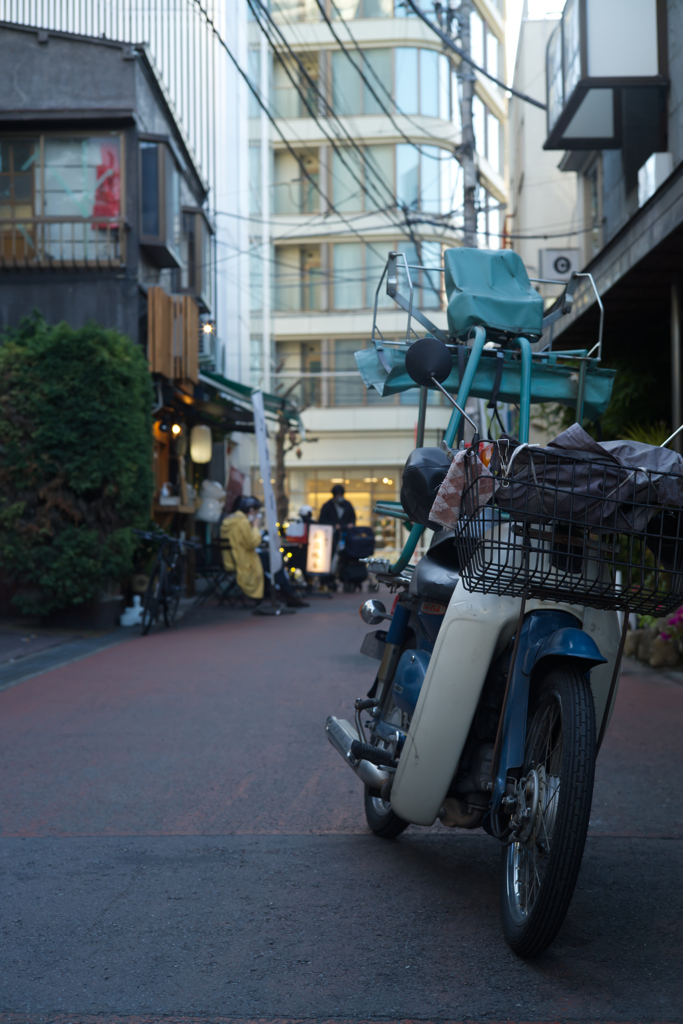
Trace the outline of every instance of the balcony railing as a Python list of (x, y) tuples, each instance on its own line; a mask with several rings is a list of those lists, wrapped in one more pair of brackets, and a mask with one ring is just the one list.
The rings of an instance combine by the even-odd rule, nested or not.
[(125, 223), (119, 219), (65, 217), (61, 218), (43, 217), (35, 217), (27, 219), (0, 219), (0, 268), (5, 269), (36, 269), (67, 268), (93, 270), (122, 266), (125, 261)]

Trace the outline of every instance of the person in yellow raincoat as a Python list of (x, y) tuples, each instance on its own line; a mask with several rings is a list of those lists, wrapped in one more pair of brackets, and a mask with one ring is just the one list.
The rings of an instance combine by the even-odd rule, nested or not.
[(263, 598), (264, 590), (264, 572), (262, 562), (256, 550), (261, 542), (261, 533), (257, 524), (261, 503), (255, 498), (242, 496), (237, 499), (232, 513), (223, 520), (220, 529), (221, 540), (227, 540), (231, 548), (223, 550), (223, 560), (225, 568), (236, 573), (236, 582), (244, 594), (253, 599), (259, 600)]

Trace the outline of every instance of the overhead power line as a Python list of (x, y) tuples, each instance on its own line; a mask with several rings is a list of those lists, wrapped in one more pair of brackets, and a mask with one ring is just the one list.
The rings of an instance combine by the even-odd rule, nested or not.
[[(386, 107), (369, 81), (362, 68), (365, 63), (393, 105), (393, 98), (384, 85), (370, 63), (366, 61), (362, 50), (352, 33), (345, 19), (341, 19), (344, 23), (348, 35), (361, 59), (360, 65), (354, 61), (351, 54), (340, 38), (325, 10), (324, 0), (316, 0), (317, 5), (333, 37), (351, 64), (355, 69), (384, 114), (388, 117), (392, 125), (403, 140), (423, 154), (423, 146), (413, 141), (402, 129), (393, 116), (392, 112)], [(443, 145), (444, 140), (430, 134), (429, 137)], [(428, 153), (424, 154), (432, 159), (440, 160), (441, 158)], [(340, 15), (337, 5), (333, 2), (332, 7)]]
[[(347, 161), (346, 155), (331, 136), (283, 59), (278, 53), (272, 36), (262, 22), (255, 8), (255, 3), (278, 35), (288, 52), (299, 68), (318, 100), (325, 102), (316, 83), (311, 77), (299, 57), (292, 49), (281, 31), (270, 15), (262, 0), (247, 0), (259, 27), (265, 36), (288, 77), (310, 115), (315, 121), (347, 170), (364, 194), (371, 198), (367, 187)], [(332, 109), (326, 106), (349, 146), (357, 152), (361, 161), (360, 168), (368, 164), (365, 153), (345, 128)], [(382, 176), (374, 168), (370, 168), (375, 174), (380, 185), (391, 199), (395, 206), (399, 206), (398, 201)], [(339, 134), (336, 134), (336, 139), (341, 141)]]
[[(330, 210), (336, 214), (349, 228), (352, 233), (362, 242), (371, 245), (346, 219), (342, 213), (330, 202), (318, 183), (305, 167), (304, 163), (283, 133), (261, 97), (259, 90), (255, 87), (216, 27), (215, 24), (200, 0), (193, 0), (194, 5), (198, 8), (217, 41), (225, 51), (231, 62), (240, 76), (244, 80), (255, 99), (287, 149), (299, 165), (302, 175), (308, 180), (324, 201), (328, 203)], [(374, 250), (379, 257), (379, 252)]]
[(534, 98), (513, 88), (502, 81), (474, 61), (471, 56), (459, 47), (436, 25), (428, 19), (413, 0), (405, 0), (405, 2), (412, 10), (441, 40), (443, 45), (454, 52), (481, 74), (492, 81), (502, 89), (510, 94), (543, 110), (547, 110), (547, 106)]

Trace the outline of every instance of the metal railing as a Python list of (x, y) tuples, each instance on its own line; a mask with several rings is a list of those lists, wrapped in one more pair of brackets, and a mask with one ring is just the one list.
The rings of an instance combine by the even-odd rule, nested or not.
[(97, 269), (122, 266), (125, 262), (125, 223), (122, 219), (63, 217), (32, 217), (34, 218), (0, 220), (0, 268), (5, 269), (39, 269), (64, 268)]

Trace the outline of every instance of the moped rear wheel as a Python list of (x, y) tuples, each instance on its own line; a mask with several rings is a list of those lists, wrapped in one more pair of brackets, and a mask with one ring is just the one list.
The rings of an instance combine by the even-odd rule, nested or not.
[(537, 681), (531, 703), (528, 722), (523, 773), (526, 813), (519, 818), (516, 840), (504, 849), (502, 880), (502, 916), (504, 933), (511, 948), (520, 956), (531, 957), (538, 955), (553, 941), (563, 922), (570, 904), (580, 869), (592, 802), (595, 756), (595, 716), (591, 689), (584, 673), (574, 665), (560, 664), (550, 669)]
[(374, 834), (380, 837), (389, 839), (397, 837), (408, 827), (408, 823), (396, 815), (389, 802), (383, 800), (379, 791), (373, 790), (366, 786), (365, 789), (364, 806), (367, 823)]

